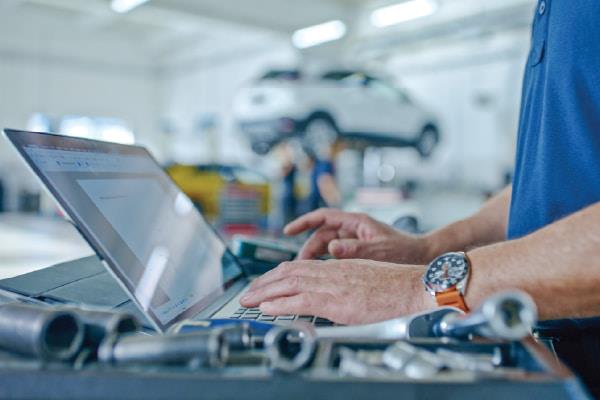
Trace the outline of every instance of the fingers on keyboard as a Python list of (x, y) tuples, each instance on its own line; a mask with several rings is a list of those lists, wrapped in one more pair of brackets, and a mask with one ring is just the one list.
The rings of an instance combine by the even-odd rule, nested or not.
[(257, 320), (263, 322), (274, 322), (287, 324), (296, 321), (311, 323), (318, 327), (335, 325), (334, 323), (328, 319), (306, 315), (291, 315), (275, 316), (266, 314), (262, 314), (258, 308), (238, 308), (230, 317), (230, 319), (253, 320)]

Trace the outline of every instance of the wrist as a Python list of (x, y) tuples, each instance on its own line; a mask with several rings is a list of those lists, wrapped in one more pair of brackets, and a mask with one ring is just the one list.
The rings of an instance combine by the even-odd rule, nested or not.
[(444, 253), (445, 251), (444, 239), (442, 235), (440, 235), (440, 231), (435, 231), (435, 232), (425, 235), (420, 238), (422, 245), (421, 258), (422, 258), (421, 262), (427, 265), (429, 263), (438, 256)]
[(450, 252), (463, 251), (472, 244), (472, 231), (469, 220), (462, 220), (434, 231), (422, 237), (424, 239), (427, 250), (427, 258), (426, 262), (428, 263), (440, 255)]
[(424, 266), (422, 267), (416, 267), (414, 271), (413, 275), (410, 280), (413, 284), (411, 290), (412, 294), (411, 309), (408, 313), (413, 313), (426, 311), (437, 307), (437, 305), (434, 297), (429, 294), (423, 285), (422, 278), (427, 268)]
[(423, 286), (421, 279), (419, 279), (419, 288), (418, 293), (416, 297), (416, 302), (418, 306), (419, 311), (425, 311), (433, 309), (438, 307), (435, 297), (430, 294)]

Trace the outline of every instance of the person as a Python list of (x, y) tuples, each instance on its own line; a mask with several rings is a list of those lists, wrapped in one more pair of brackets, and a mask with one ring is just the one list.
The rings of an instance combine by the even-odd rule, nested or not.
[[(538, 0), (532, 31), (531, 51), (527, 62), (523, 86), (515, 171), (512, 184), (490, 200), (475, 215), (422, 236), (407, 236), (364, 215), (321, 209), (301, 217), (287, 226), (285, 232), (292, 235), (309, 230), (314, 230), (301, 251), (298, 261), (284, 263), (256, 280), (240, 302), (247, 307), (258, 307), (267, 314), (315, 314), (343, 324), (367, 323), (430, 309), (438, 305), (437, 298), (424, 291), (422, 279), (428, 268), (426, 264), (446, 252), (465, 251), (469, 267), (469, 275), (462, 298), (465, 308), (476, 308), (487, 296), (505, 289), (519, 289), (529, 293), (537, 303), (540, 320), (578, 318), (570, 326), (579, 329), (559, 356), (579, 372), (596, 394), (600, 347), (597, 334), (588, 334), (587, 322), (593, 325), (598, 319), (578, 319), (600, 316), (600, 160), (600, 26), (598, 19), (600, 4), (597, 0)], [(338, 259), (325, 261), (311, 260), (327, 252)]]
[(296, 178), (298, 170), (295, 161), (294, 148), (292, 144), (288, 142), (284, 142), (276, 146), (275, 153), (281, 166), (281, 193), (279, 202), (281, 211), (281, 219), (282, 223), (277, 224), (279, 229), (290, 222), (297, 217), (298, 203), (296, 193)]
[(319, 154), (309, 149), (305, 151), (310, 164), (310, 189), (304, 205), (305, 211), (312, 211), (324, 206), (335, 207), (340, 205), (341, 201), (341, 196), (335, 178), (335, 168), (333, 158), (335, 154), (334, 149), (338, 147), (332, 147), (332, 149), (322, 150)]

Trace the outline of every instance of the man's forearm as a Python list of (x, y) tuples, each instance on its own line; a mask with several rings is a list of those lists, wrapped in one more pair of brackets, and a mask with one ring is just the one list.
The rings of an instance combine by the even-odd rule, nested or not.
[(463, 251), (475, 247), (487, 245), (505, 240), (505, 234), (512, 191), (510, 185), (484, 204), (478, 212), (469, 218), (456, 222), (445, 227), (432, 232), (424, 237), (429, 242), (430, 258), (433, 258), (446, 252), (453, 251)]
[(469, 253), (472, 264), (472, 273), (467, 291), (467, 303), (474, 308), (487, 296), (497, 291), (512, 288), (524, 290), (536, 300), (542, 320), (567, 317), (587, 317), (600, 315), (600, 202), (523, 238), (476, 249)]

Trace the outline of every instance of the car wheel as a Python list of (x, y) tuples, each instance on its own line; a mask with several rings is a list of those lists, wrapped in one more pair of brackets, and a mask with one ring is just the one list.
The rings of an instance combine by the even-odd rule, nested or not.
[(415, 146), (418, 152), (422, 158), (426, 158), (430, 157), (439, 141), (439, 134), (436, 128), (429, 126), (423, 130), (418, 139)]
[(339, 134), (336, 128), (332, 122), (323, 118), (316, 118), (307, 123), (303, 138), (306, 145), (317, 154), (325, 150), (329, 150), (338, 138)]
[(420, 232), (418, 219), (414, 216), (403, 216), (394, 221), (392, 225), (395, 229), (408, 233), (415, 234), (421, 233)]
[(255, 142), (257, 143), (252, 143), (251, 146), (252, 150), (258, 155), (266, 155), (270, 151), (272, 146), (267, 143), (263, 142)]

